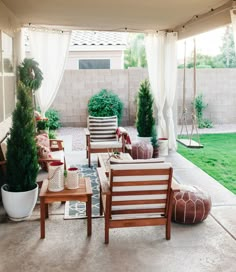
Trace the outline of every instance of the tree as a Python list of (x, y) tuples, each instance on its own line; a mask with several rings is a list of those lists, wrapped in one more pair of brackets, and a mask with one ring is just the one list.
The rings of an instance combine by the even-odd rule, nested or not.
[(6, 166), (7, 173), (7, 177), (8, 191), (15, 192), (19, 192), (31, 190), (36, 187), (36, 179), (38, 171), (38, 167), (37, 150), (35, 139), (35, 129), (33, 119), (33, 111), (31, 98), (29, 95), (29, 89), (21, 82), (19, 82), (18, 87), (18, 94), (17, 96), (18, 100), (12, 118), (12, 127), (10, 130), (10, 137), (7, 143), (7, 168)]
[(139, 89), (137, 103), (137, 115), (136, 124), (139, 138), (140, 137), (151, 137), (152, 135), (152, 130), (155, 123), (155, 120), (153, 116), (153, 97), (150, 90), (150, 85), (148, 80), (144, 80), (141, 84)]
[(236, 66), (236, 56), (234, 42), (232, 26), (227, 26), (227, 27), (222, 40), (223, 42), (221, 48), (221, 54), (219, 55), (219, 59), (223, 62), (225, 67), (228, 68), (235, 68)]
[(130, 67), (147, 67), (146, 55), (144, 43), (144, 34), (130, 34), (130, 39), (129, 46), (125, 51), (125, 65), (124, 63), (125, 69), (126, 69)]

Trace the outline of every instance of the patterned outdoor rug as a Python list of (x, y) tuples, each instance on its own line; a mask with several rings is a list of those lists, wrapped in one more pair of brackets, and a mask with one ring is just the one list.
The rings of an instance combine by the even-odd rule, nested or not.
[[(91, 168), (88, 167), (88, 165), (76, 165), (75, 167), (79, 168), (80, 172), (81, 172), (82, 176), (90, 177), (91, 181), (92, 189), (93, 193), (92, 200), (92, 216), (93, 218), (100, 217), (100, 211), (99, 190), (99, 183), (96, 170), (97, 165), (91, 165)], [(74, 201), (67, 201), (65, 205), (65, 210), (64, 219), (77, 219), (86, 218), (86, 206), (84, 202)]]

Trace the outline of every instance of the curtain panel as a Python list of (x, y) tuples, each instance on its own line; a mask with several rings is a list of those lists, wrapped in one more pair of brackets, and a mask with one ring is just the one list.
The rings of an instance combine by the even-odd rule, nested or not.
[[(149, 80), (154, 98), (154, 100), (158, 110), (158, 138), (168, 138), (169, 142), (169, 149), (176, 150), (176, 138), (173, 117), (173, 106), (175, 98), (176, 89), (177, 67), (177, 54), (176, 49), (177, 37), (177, 33), (167, 33), (163, 31), (156, 32), (148, 33), (145, 38), (145, 45), (148, 67)], [(166, 116), (167, 114), (167, 123), (164, 117), (164, 108), (165, 104), (167, 108)]]
[(39, 66), (43, 73), (43, 79), (41, 87), (36, 92), (36, 100), (41, 110), (42, 115), (44, 116), (46, 111), (49, 109), (54, 100), (60, 85), (63, 76), (65, 64), (66, 59), (68, 54), (71, 32), (45, 30), (37, 29), (29, 29), (29, 35), (30, 49), (31, 55), (39, 64)]

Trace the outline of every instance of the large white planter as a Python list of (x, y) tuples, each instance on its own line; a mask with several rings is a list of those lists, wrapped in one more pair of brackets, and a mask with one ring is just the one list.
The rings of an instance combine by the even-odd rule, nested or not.
[(10, 219), (14, 221), (21, 221), (26, 219), (31, 216), (32, 213), (36, 203), (38, 195), (38, 184), (35, 189), (29, 191), (23, 192), (10, 192), (6, 190), (5, 189), (7, 185), (5, 183), (1, 188), (3, 206)]

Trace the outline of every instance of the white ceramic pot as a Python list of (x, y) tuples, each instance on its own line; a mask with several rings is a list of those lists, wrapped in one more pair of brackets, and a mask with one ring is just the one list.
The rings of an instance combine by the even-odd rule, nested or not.
[(79, 172), (78, 168), (74, 167), (72, 168), (68, 168), (67, 173), (66, 184), (68, 189), (74, 189), (79, 188)]
[(10, 192), (6, 190), (7, 186), (5, 183), (1, 188), (3, 206), (10, 219), (14, 221), (22, 221), (26, 219), (31, 216), (32, 213), (36, 203), (38, 195), (38, 186), (36, 183), (36, 188), (32, 190), (23, 192)]
[(168, 139), (166, 138), (159, 138), (158, 141), (159, 151), (159, 155), (160, 157), (164, 156), (168, 156)]
[(64, 190), (64, 164), (61, 162), (52, 162), (49, 164), (48, 171), (48, 179), (49, 181), (48, 186), (48, 190), (54, 192), (58, 192)]

